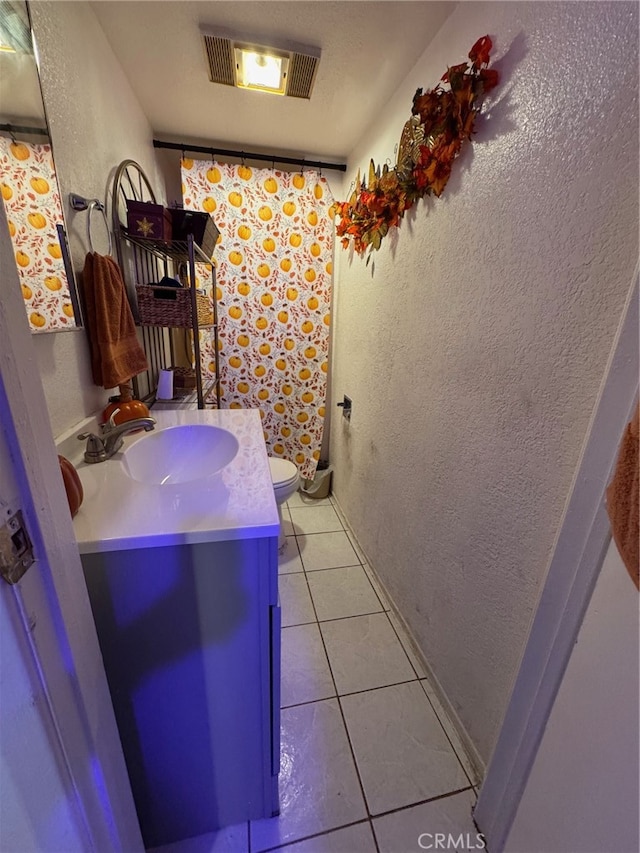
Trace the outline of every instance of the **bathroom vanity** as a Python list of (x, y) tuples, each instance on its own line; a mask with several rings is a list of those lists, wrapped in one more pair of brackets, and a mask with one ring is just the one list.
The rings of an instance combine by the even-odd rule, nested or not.
[[(145, 846), (149, 848), (206, 833), (245, 820), (272, 816), (278, 812), (280, 639), (277, 562), (278, 517), (259, 415), (256, 410), (182, 410), (151, 412), (158, 422), (154, 431), (128, 437), (121, 452), (106, 462), (89, 465), (74, 459), (86, 494), (74, 523), (86, 581)], [(207, 449), (199, 446), (193, 466), (187, 445), (181, 454), (179, 441), (189, 442), (189, 427), (209, 425), (231, 434), (238, 444), (233, 458), (216, 472), (207, 473)], [(180, 472), (156, 482), (148, 464), (135, 470), (126, 461), (137, 443), (151, 440), (137, 456), (158, 462), (157, 468)], [(160, 433), (179, 442), (162, 442)], [(178, 458), (162, 458), (169, 451)]]

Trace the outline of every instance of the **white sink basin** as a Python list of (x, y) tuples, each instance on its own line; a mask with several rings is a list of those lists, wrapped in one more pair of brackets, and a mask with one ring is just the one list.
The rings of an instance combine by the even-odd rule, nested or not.
[(141, 483), (156, 485), (184, 484), (204, 479), (226, 467), (235, 457), (239, 448), (238, 441), (232, 433), (223, 428), (205, 424), (183, 424), (146, 433), (123, 452), (122, 464), (129, 477)]

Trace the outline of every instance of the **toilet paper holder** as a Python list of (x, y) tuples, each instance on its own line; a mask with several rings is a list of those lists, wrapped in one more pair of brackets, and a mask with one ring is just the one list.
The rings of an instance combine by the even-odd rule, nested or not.
[(349, 421), (350, 421), (352, 412), (352, 400), (348, 396), (344, 395), (343, 401), (337, 403), (337, 406), (343, 408), (343, 417)]

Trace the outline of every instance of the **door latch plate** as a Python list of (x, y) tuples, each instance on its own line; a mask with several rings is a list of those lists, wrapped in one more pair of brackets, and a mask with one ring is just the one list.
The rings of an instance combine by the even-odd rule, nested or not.
[(17, 511), (8, 517), (6, 521), (0, 528), (0, 575), (8, 584), (16, 584), (35, 561), (32, 544), (25, 526), (21, 510)]

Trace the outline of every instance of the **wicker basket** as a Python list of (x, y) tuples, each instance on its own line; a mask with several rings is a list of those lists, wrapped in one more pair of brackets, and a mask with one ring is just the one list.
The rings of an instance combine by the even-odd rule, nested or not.
[[(190, 288), (168, 287), (153, 285), (136, 285), (136, 292), (141, 325), (193, 328), (192, 317), (191, 292)], [(197, 293), (196, 297), (198, 326), (202, 327), (213, 323), (213, 313), (211, 300), (205, 295)]]

